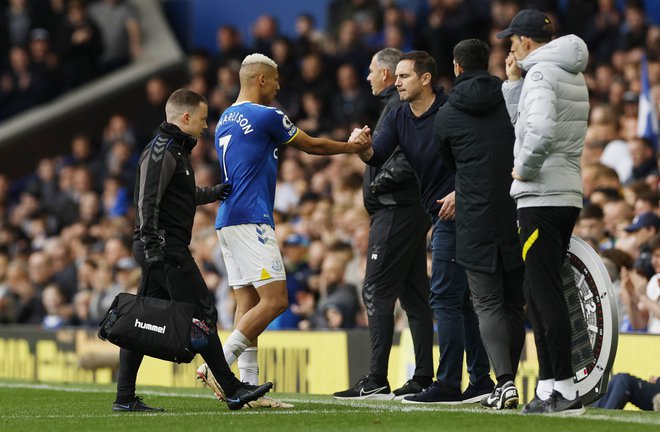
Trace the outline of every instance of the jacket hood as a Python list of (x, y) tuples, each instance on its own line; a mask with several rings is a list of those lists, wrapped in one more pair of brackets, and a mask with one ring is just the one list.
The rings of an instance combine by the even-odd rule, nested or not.
[(495, 110), (503, 102), (502, 85), (502, 81), (498, 78), (489, 74), (487, 71), (469, 71), (461, 74), (456, 81), (456, 85), (449, 95), (448, 102), (449, 104), (459, 110), (475, 116), (483, 116)]
[(520, 67), (527, 72), (529, 70), (538, 63), (545, 62), (553, 63), (570, 73), (579, 73), (584, 71), (587, 67), (589, 52), (586, 44), (582, 39), (575, 35), (567, 35), (556, 39), (537, 49), (532, 52), (523, 60), (519, 62)]
[(434, 87), (433, 89), (436, 97), (433, 103), (425, 113), (418, 117), (415, 116), (410, 107), (410, 103), (404, 103), (403, 107), (403, 111), (407, 116), (415, 118), (420, 119), (430, 116), (435, 116), (438, 110), (442, 104), (444, 104), (447, 99), (447, 96), (444, 91), (444, 87)]

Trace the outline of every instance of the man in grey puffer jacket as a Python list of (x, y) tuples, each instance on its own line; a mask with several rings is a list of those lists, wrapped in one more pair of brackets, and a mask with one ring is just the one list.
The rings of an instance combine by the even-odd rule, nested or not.
[[(516, 15), (508, 28), (498, 34), (498, 38), (510, 37), (512, 45), (506, 64), (507, 81), (501, 86), (515, 131), (513, 179), (511, 194), (517, 204), (522, 254), (526, 265), (524, 292), (528, 307), (528, 316), (533, 326), (539, 364), (539, 382), (534, 399), (523, 408), (523, 413), (554, 413), (564, 415), (580, 415), (585, 411), (573, 381), (571, 338), (571, 328), (567, 306), (563, 294), (561, 274), (572, 231), (582, 206), (582, 191), (580, 162), (587, 126), (589, 109), (588, 92), (582, 73), (587, 66), (588, 52), (586, 44), (576, 35), (567, 35), (551, 41), (554, 28), (549, 18), (539, 11), (526, 8)], [(522, 71), (526, 71), (525, 78), (521, 79)]]

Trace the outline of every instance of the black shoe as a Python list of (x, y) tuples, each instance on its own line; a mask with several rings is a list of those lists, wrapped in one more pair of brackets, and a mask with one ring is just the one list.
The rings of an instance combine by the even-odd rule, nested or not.
[(400, 400), (407, 396), (411, 396), (422, 392), (426, 389), (424, 387), (412, 379), (409, 379), (403, 386), (393, 391), (395, 401), (396, 400)]
[(421, 392), (414, 395), (404, 397), (401, 403), (412, 404), (460, 404), (463, 402), (461, 393), (459, 389), (446, 386), (438, 381), (432, 383), (430, 387)]
[(113, 403), (112, 410), (115, 412), (164, 412), (166, 409), (160, 408), (151, 407), (142, 402), (142, 396), (136, 396), (133, 401), (125, 404), (121, 404), (116, 402)]
[(561, 393), (557, 391), (553, 391), (553, 392), (545, 405), (545, 414), (561, 416), (575, 416), (584, 414), (585, 410), (584, 406), (580, 398), (576, 394), (576, 398), (572, 400), (565, 399)]
[(240, 409), (249, 402), (253, 401), (263, 396), (270, 391), (273, 386), (273, 382), (267, 382), (259, 386), (250, 385), (243, 382), (234, 393), (233, 395), (226, 394), (226, 402), (230, 410), (238, 410)]
[(483, 398), (491, 394), (495, 386), (492, 380), (488, 376), (475, 384), (474, 385), (470, 383), (466, 389), (462, 394), (462, 403), (476, 403), (480, 402)]
[(333, 398), (340, 400), (363, 400), (367, 399), (376, 400), (392, 400), (394, 396), (387, 381), (384, 383), (377, 383), (372, 375), (367, 375), (359, 380), (355, 386), (347, 390), (334, 393)]
[(524, 405), (521, 411), (522, 414), (541, 414), (545, 412), (545, 401), (540, 400), (535, 394), (534, 398), (528, 403)]
[(482, 407), (499, 410), (508, 409), (516, 409), (519, 401), (519, 397), (517, 389), (512, 381), (509, 381), (500, 387), (495, 387), (491, 394), (483, 398), (480, 402)]

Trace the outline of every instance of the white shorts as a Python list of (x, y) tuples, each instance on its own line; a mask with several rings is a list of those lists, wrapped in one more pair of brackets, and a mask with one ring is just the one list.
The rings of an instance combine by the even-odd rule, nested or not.
[(228, 284), (235, 289), (252, 284), (256, 288), (275, 281), (286, 279), (282, 257), (275, 236), (273, 228), (266, 224), (244, 224), (233, 226), (228, 226), (216, 231), (220, 244), (228, 276)]

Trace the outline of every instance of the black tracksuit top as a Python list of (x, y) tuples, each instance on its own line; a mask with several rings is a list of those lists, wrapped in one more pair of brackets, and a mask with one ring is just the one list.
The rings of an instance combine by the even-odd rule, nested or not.
[(188, 156), (196, 144), (196, 138), (182, 132), (177, 126), (163, 121), (159, 128), (159, 132), (146, 147), (139, 160), (134, 193), (134, 202), (136, 209), (136, 222), (134, 240), (144, 242), (146, 258), (156, 255), (164, 255), (164, 248), (177, 247), (186, 247), (190, 244), (196, 205), (209, 203), (216, 200), (213, 192), (210, 187), (196, 188), (194, 172)]

